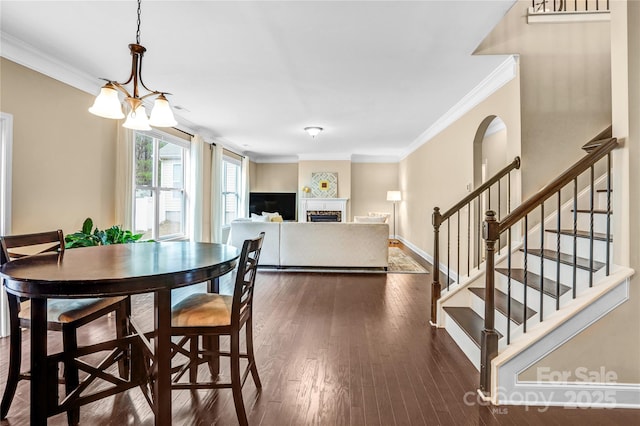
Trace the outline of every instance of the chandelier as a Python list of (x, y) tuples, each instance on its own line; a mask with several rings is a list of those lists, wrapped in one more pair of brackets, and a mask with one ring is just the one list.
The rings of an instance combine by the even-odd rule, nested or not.
[[(166, 96), (170, 93), (151, 90), (145, 85), (142, 79), (142, 59), (146, 48), (140, 44), (141, 0), (138, 0), (136, 44), (129, 44), (132, 60), (132, 66), (130, 76), (126, 82), (120, 83), (112, 80), (102, 79), (108, 82), (102, 87), (100, 93), (96, 98), (93, 105), (89, 108), (89, 112), (100, 117), (115, 119), (121, 119), (125, 117), (120, 100), (118, 96), (118, 90), (124, 94), (128, 111), (127, 118), (123, 125), (124, 127), (136, 130), (151, 130), (150, 126), (161, 127), (171, 127), (177, 124)], [(152, 96), (156, 96), (150, 118), (147, 116), (143, 100)], [(139, 85), (150, 93), (140, 96), (139, 91)], [(125, 87), (129, 83), (133, 83), (132, 94)]]

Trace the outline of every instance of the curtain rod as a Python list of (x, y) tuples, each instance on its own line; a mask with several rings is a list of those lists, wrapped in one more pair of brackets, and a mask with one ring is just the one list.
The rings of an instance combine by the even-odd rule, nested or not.
[[(195, 135), (183, 130), (176, 127), (173, 127), (174, 130), (178, 131), (187, 135), (193, 138)], [(216, 146), (215, 142), (212, 142), (210, 143), (207, 144), (211, 146)]]
[(183, 130), (176, 127), (173, 127), (174, 130), (178, 131), (187, 135), (191, 137), (194, 137), (194, 135), (188, 132)]
[[(194, 135), (188, 132), (178, 128), (174, 127), (173, 128), (173, 129), (183, 133), (193, 138), (195, 136)], [(226, 148), (223, 148), (226, 150), (242, 158), (244, 158), (247, 156), (238, 153), (230, 149)], [(216, 146), (215, 141), (208, 145), (215, 146)]]

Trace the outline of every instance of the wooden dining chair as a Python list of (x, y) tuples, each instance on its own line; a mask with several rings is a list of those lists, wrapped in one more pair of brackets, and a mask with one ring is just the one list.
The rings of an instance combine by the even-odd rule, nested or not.
[[(119, 339), (128, 333), (128, 319), (130, 312), (130, 299), (124, 296), (119, 297), (72, 299), (49, 299), (47, 306), (47, 329), (62, 332), (64, 359), (64, 381), (67, 394), (79, 385), (79, 373), (73, 356), (78, 347), (77, 329), (86, 324), (111, 312), (115, 312), (116, 320), (116, 332)], [(0, 407), (0, 418), (5, 419), (7, 415), (20, 380), (31, 379), (30, 374), (21, 372), (22, 345), (21, 328), (30, 328), (30, 301), (7, 292), (10, 320), (10, 350), (8, 376)], [(63, 232), (59, 230), (48, 232), (0, 237), (0, 265), (24, 257), (38, 255), (58, 255), (59, 262), (63, 260), (65, 250)], [(79, 407), (67, 411), (69, 424), (77, 424), (79, 420)], [(128, 360), (122, 359), (119, 363), (119, 371), (122, 377), (127, 377), (129, 373)]]
[[(245, 240), (239, 258), (233, 296), (210, 293), (196, 293), (187, 297), (172, 308), (172, 336), (181, 336), (177, 343), (172, 343), (172, 361), (182, 361), (172, 365), (172, 389), (208, 389), (231, 388), (238, 420), (241, 425), (248, 425), (242, 394), (242, 388), (250, 371), (257, 389), (261, 389), (261, 383), (259, 378), (254, 355), (252, 314), (253, 306), (253, 298), (257, 267), (264, 236), (264, 231), (257, 238)], [(219, 360), (219, 356), (229, 356), (231, 381), (226, 383), (217, 381)], [(211, 377), (209, 381), (198, 381), (198, 366), (208, 362)], [(220, 336), (230, 336), (230, 352), (220, 351), (216, 340)], [(244, 325), (246, 333), (246, 353), (240, 353), (240, 332)], [(240, 359), (247, 359), (248, 363), (244, 371), (240, 372)], [(188, 382), (180, 381), (188, 371)], [(187, 360), (180, 360), (179, 353)], [(202, 336), (201, 348), (198, 342)]]

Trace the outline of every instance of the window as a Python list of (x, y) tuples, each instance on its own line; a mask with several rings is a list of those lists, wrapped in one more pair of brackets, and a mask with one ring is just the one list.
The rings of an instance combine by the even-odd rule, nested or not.
[(241, 162), (237, 159), (227, 156), (223, 156), (223, 180), (222, 191), (224, 210), (223, 225), (229, 225), (231, 221), (239, 217), (241, 182)]
[[(13, 118), (12, 114), (0, 113), (0, 235), (6, 235), (10, 234), (11, 216), (11, 179), (12, 173), (11, 169), (12, 161), (12, 140)], [(10, 332), (6, 295), (5, 291), (0, 288), (0, 337), (8, 336)]]
[(134, 135), (135, 139), (134, 168), (135, 179), (134, 220), (134, 226), (135, 232), (144, 234), (143, 239), (151, 239), (160, 240), (183, 237), (185, 233), (186, 194), (185, 189), (185, 163), (188, 156), (188, 142), (156, 131), (148, 132), (135, 131)]
[(0, 235), (6, 235), (10, 233), (11, 213), (11, 181), (12, 149), (12, 140), (13, 118), (12, 114), (0, 113)]

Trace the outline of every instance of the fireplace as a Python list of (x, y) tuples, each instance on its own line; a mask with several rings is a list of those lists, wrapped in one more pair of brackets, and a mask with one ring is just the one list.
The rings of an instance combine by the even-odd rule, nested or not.
[(320, 211), (316, 210), (307, 211), (307, 222), (342, 222), (342, 211), (336, 211), (324, 210)]
[[(302, 222), (321, 221), (330, 221), (347, 222), (347, 203), (348, 199), (344, 198), (302, 198), (298, 215), (298, 220)], [(330, 217), (316, 217), (312, 220), (311, 215), (327, 215)]]

